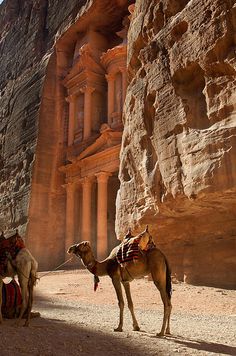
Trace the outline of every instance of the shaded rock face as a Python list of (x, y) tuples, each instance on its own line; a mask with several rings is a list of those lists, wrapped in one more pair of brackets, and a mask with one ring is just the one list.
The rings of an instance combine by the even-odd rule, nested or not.
[(236, 288), (235, 272), (236, 194), (236, 75), (235, 38), (236, 8), (233, 1), (227, 0), (175, 1), (169, 0), (157, 1), (145, 1), (137, 0), (128, 36), (128, 62), (129, 84), (126, 98), (124, 116), (124, 130), (121, 154), (120, 176), (121, 186), (117, 199), (116, 231), (119, 238), (124, 235), (128, 225), (139, 231), (144, 224), (149, 223), (152, 232), (162, 250), (166, 253), (170, 260), (173, 272), (181, 279), (191, 283), (203, 283)]
[[(62, 187), (65, 182), (65, 176), (58, 168), (68, 163), (66, 152), (67, 148), (69, 107), (66, 99), (68, 95), (63, 84), (63, 79), (73, 64), (75, 48), (80, 36), (84, 38), (86, 33), (91, 29), (99, 34), (106, 35), (109, 41), (114, 40), (116, 45), (119, 37), (113, 35), (118, 31), (122, 29), (122, 18), (128, 14), (129, 0), (71, 0), (63, 2), (59, 0), (5, 0), (0, 7), (0, 69), (0, 118), (0, 189), (1, 193), (0, 208), (0, 231), (4, 230), (6, 236), (12, 233), (13, 229), (17, 228), (26, 240), (27, 246), (38, 261), (40, 269), (51, 269), (65, 261), (65, 251), (67, 247), (65, 243), (66, 215), (66, 190)], [(80, 206), (75, 197), (78, 210)]]
[(0, 6), (0, 66), (1, 70), (0, 75), (0, 189), (1, 196), (0, 205), (0, 228), (8, 234), (13, 229), (17, 228), (24, 235), (26, 231), (33, 165), (35, 157), (38, 133), (39, 109), (42, 97), (42, 87), (49, 56), (52, 51), (55, 39), (75, 18), (86, 1), (72, 0), (68, 3), (62, 3), (58, 0), (51, 2), (47, 0), (5, 0)]

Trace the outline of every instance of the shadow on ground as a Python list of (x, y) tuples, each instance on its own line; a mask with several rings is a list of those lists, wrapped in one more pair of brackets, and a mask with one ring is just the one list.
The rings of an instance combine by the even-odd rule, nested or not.
[(236, 347), (234, 347), (218, 343), (205, 342), (205, 341), (200, 340), (188, 339), (178, 336), (172, 336), (168, 338), (172, 340), (176, 343), (189, 348), (192, 349), (214, 353), (218, 354), (227, 355), (236, 355)]
[(60, 320), (38, 318), (32, 320), (29, 328), (21, 327), (15, 327), (12, 320), (6, 320), (0, 329), (0, 335), (1, 343), (0, 352), (1, 356), (14, 355), (55, 355), (59, 356), (70, 355), (110, 355), (114, 356), (121, 355), (135, 355), (139, 356), (144, 355), (146, 350), (142, 350), (138, 344), (136, 349), (129, 345), (129, 340), (121, 339), (102, 332), (92, 330), (88, 328), (84, 328), (77, 325), (70, 325)]

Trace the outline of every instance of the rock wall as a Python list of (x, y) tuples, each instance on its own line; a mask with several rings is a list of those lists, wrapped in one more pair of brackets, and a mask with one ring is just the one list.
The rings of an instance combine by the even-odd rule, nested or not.
[(0, 118), (0, 189), (1, 193), (0, 202), (0, 229), (7, 235), (11, 234), (13, 229), (17, 228), (26, 240), (26, 244), (38, 261), (40, 270), (51, 269), (60, 264), (65, 260), (66, 213), (66, 191), (63, 187), (66, 176), (58, 169), (67, 162), (66, 154), (67, 148), (69, 107), (66, 99), (68, 95), (63, 84), (63, 79), (73, 63), (74, 50), (79, 37), (86, 34), (91, 29), (107, 35), (108, 40), (112, 38), (116, 32), (122, 28), (122, 19), (127, 13), (128, 0), (71, 0), (63, 2), (59, 0), (5, 0), (0, 7), (1, 22), (0, 27), (0, 69)]
[(235, 52), (236, 6), (232, 0), (161, 0), (137, 0), (131, 22), (128, 39), (128, 64), (129, 82), (124, 113), (124, 131), (121, 155), (120, 175), (121, 186), (117, 199), (116, 231), (119, 237), (123, 236), (128, 226), (138, 231), (148, 222), (157, 243), (170, 259), (173, 272), (181, 280), (192, 283), (213, 285), (236, 288), (235, 266), (236, 210), (236, 60)]
[(72, 0), (68, 2), (41, 0), (5, 0), (0, 6), (0, 89), (0, 209), (0, 229), (4, 230), (7, 234), (17, 227), (24, 236), (27, 226), (32, 174), (36, 150), (38, 133), (39, 111), (42, 98), (42, 91), (47, 64), (54, 47), (54, 42), (68, 26), (74, 22), (84, 9), (85, 4), (90, 5), (91, 1), (81, 0)]

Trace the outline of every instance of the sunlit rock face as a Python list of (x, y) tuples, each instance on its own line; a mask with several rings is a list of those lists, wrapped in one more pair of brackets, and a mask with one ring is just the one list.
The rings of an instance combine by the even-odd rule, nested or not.
[(235, 40), (236, 8), (232, 1), (208, 0), (193, 1), (185, 0), (142, 1), (137, 0), (134, 11), (131, 16), (131, 24), (128, 36), (128, 69), (129, 79), (124, 114), (124, 130), (121, 154), (120, 176), (121, 186), (117, 199), (116, 229), (118, 237), (122, 237), (129, 225), (139, 231), (145, 223), (149, 223), (151, 231), (157, 243), (170, 259), (173, 272), (179, 279), (191, 283), (235, 287), (236, 187), (236, 77)]

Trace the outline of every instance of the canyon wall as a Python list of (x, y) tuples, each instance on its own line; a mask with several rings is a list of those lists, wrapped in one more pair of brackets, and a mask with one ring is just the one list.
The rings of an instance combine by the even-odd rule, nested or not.
[(236, 286), (235, 268), (236, 264), (235, 252), (236, 222), (236, 51), (235, 41), (236, 21), (236, 9), (234, 1), (228, 0), (178, 0), (147, 1), (137, 0), (131, 22), (128, 38), (128, 69), (129, 81), (124, 112), (124, 130), (121, 153), (120, 176), (121, 185), (117, 199), (116, 232), (121, 239), (129, 225), (136, 231), (140, 231), (147, 222), (150, 226), (150, 230), (157, 244), (166, 254), (171, 262), (173, 274), (179, 279), (190, 283), (222, 286), (231, 288)]
[(29, 216), (28, 212), (32, 183), (32, 177), (39, 133), (39, 123), (40, 107), (42, 100), (42, 92), (47, 65), (54, 48), (55, 41), (85, 10), (85, 3), (88, 8), (91, 2), (84, 0), (72, 0), (68, 2), (41, 0), (5, 0), (0, 6), (0, 90), (0, 212), (0, 229), (4, 230), (6, 235), (11, 234), (13, 229), (18, 228), (21, 233), (25, 235)]
[[(66, 205), (69, 201), (65, 184), (65, 174), (59, 168), (71, 162), (67, 159), (68, 131), (70, 112), (67, 93), (63, 80), (80, 56), (78, 49), (88, 41), (96, 42), (98, 38), (106, 36), (108, 41), (118, 44), (116, 32), (121, 30), (123, 18), (128, 12), (129, 0), (71, 0), (63, 2), (59, 0), (5, 0), (0, 7), (0, 121), (0, 231), (3, 230), (6, 236), (10, 236), (17, 227), (26, 241), (26, 244), (38, 261), (40, 270), (51, 269), (65, 261), (65, 253), (68, 246), (66, 239), (69, 230), (73, 230), (72, 215), (78, 225), (77, 211), (79, 207), (77, 192), (71, 199), (77, 202), (71, 212), (66, 213)], [(115, 209), (113, 196), (113, 215)]]

